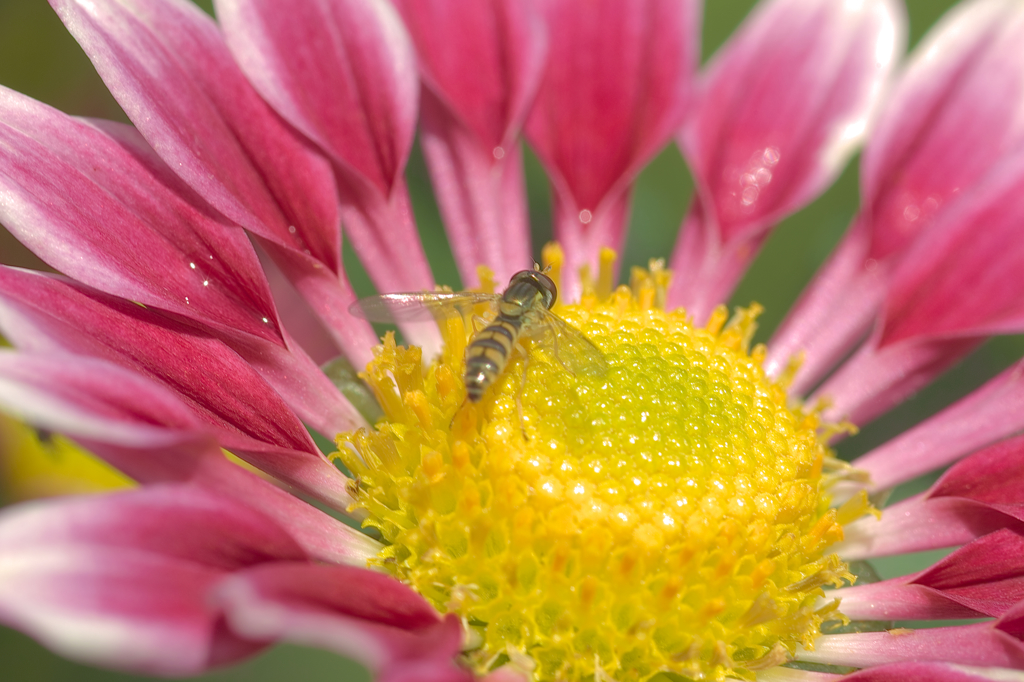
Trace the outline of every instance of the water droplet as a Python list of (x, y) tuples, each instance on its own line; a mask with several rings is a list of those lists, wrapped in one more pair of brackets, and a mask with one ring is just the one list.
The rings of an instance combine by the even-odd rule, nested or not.
[(289, 234), (294, 234), (297, 232), (297, 228), (293, 225), (289, 225), (287, 229), (288, 229)]
[(505, 150), (500, 146), (496, 146), (492, 151), (494, 158), (500, 160), (505, 156)]
[(741, 203), (745, 206), (749, 206), (757, 201), (759, 194), (759, 189), (755, 186), (750, 186), (745, 188), (741, 194)]
[(776, 147), (767, 147), (762, 154), (762, 160), (767, 167), (772, 167), (777, 164), (780, 159), (780, 150)]
[(203, 286), (207, 286), (209, 285), (209, 281), (208, 280), (204, 280), (203, 282)]
[(582, 209), (579, 214), (579, 219), (581, 223), (585, 224), (589, 224), (593, 219), (593, 215), (591, 211), (586, 209)]
[(920, 216), (921, 212), (920, 207), (914, 204), (909, 204), (904, 208), (903, 215), (904, 219), (908, 222), (915, 222)]
[(189, 264), (191, 269), (196, 269), (196, 266), (194, 262), (190, 262)]

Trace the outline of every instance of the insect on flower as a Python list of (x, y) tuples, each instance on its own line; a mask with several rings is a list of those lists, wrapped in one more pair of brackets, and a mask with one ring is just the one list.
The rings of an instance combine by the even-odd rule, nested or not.
[(493, 318), (480, 324), (466, 350), (464, 379), (469, 402), (479, 402), (485, 392), (505, 370), (514, 348), (529, 358), (519, 341), (527, 337), (547, 350), (564, 367), (572, 373), (601, 374), (608, 368), (602, 352), (579, 331), (550, 311), (557, 298), (557, 288), (549, 276), (537, 268), (518, 272), (512, 276), (509, 285), (501, 295), (476, 292), (421, 292), (388, 294), (368, 297), (358, 301), (349, 308), (353, 314), (375, 322), (400, 322), (432, 319), (439, 320), (455, 316), (467, 316), (479, 305), (488, 305), (494, 313)]

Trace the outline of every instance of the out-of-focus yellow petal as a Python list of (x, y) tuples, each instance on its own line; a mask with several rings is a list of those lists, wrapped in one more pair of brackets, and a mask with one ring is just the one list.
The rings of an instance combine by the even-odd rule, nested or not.
[(21, 501), (35, 498), (106, 491), (131, 487), (134, 482), (100, 459), (60, 435), (41, 433), (29, 426), (12, 418), (0, 415), (0, 491), (7, 502)]

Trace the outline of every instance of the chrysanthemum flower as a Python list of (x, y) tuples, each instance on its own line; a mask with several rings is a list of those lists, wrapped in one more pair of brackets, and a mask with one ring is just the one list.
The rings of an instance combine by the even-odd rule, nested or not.
[[(1024, 386), (1017, 368), (849, 465), (835, 457), (830, 444), (908, 397), (990, 335), (1024, 330), (1024, 52), (1024, 7), (1011, 0), (976, 0), (954, 9), (901, 65), (904, 19), (896, 0), (766, 0), (698, 74), (698, 0), (293, 0), (216, 0), (217, 22), (183, 0), (51, 0), (134, 125), (72, 118), (10, 90), (0, 90), (0, 221), (60, 275), (0, 268), (0, 331), (16, 349), (0, 352), (0, 406), (30, 425), (68, 437), (139, 483), (127, 492), (24, 503), (0, 514), (0, 618), (62, 654), (94, 664), (167, 675), (193, 674), (288, 640), (354, 657), (381, 680), (601, 680), (694, 679), (1009, 680), (1024, 676), (1024, 439)], [(581, 367), (569, 336), (527, 334), (480, 402), (465, 401), (464, 356), (476, 322), (455, 314), (435, 326), (403, 321), (404, 347), (348, 312), (355, 298), (341, 265), (342, 228), (381, 292), (433, 290), (435, 283), (415, 229), (403, 174), (418, 119), (423, 150), (463, 283), (488, 292), (531, 263), (521, 142), (524, 137), (552, 180), (555, 240), (540, 256), (561, 291), (554, 311), (600, 349), (600, 363)], [(728, 313), (722, 305), (776, 223), (826, 189), (868, 132), (861, 165), (862, 207), (846, 236), (770, 344), (751, 346), (758, 305)], [(661, 147), (676, 140), (695, 178), (696, 196), (671, 257), (616, 283), (635, 176)], [(956, 550), (924, 572), (873, 582), (861, 560), (943, 547)], [(952, 464), (928, 491), (884, 509), (886, 490)], [(316, 318), (342, 361), (312, 356), (307, 320)], [(907, 631), (886, 622), (978, 618), (974, 623)], [(323, 455), (310, 432), (335, 440), (337, 450)]]

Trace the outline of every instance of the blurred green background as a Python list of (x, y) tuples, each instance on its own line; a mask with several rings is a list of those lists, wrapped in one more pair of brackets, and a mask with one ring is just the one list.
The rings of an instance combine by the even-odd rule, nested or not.
[[(84, 55), (45, 2), (34, 0), (0, 0), (0, 83), (75, 115), (126, 120)], [(731, 301), (742, 306), (755, 299), (767, 307), (757, 339), (765, 341), (841, 235), (856, 210), (858, 199), (856, 158), (830, 190), (810, 207), (780, 224)], [(669, 256), (692, 191), (692, 180), (675, 146), (668, 147), (648, 166), (637, 182), (630, 235), (624, 255), (625, 273), (632, 264), (645, 265), (650, 258)], [(840, 454), (847, 459), (865, 452), (973, 389), (1024, 354), (1024, 337), (1006, 337), (992, 340), (925, 391), (839, 446)], [(192, 679), (201, 680), (275, 680), (287, 677), (308, 682), (369, 679), (363, 670), (331, 654), (281, 645), (241, 665)], [(0, 627), (0, 681), (40, 680), (93, 682), (139, 680), (147, 678), (90, 669), (57, 658), (21, 634)], [(421, 156), (415, 151), (406, 170), (417, 218), (438, 281), (455, 286), (459, 284)], [(705, 9), (703, 52), (705, 59), (727, 38), (755, 3), (751, 0), (709, 0)], [(544, 175), (534, 157), (528, 156), (528, 179), (535, 250), (550, 238), (549, 193)], [(951, 0), (909, 0), (908, 5), (910, 47), (914, 45), (941, 14), (955, 3)], [(0, 262), (33, 268), (43, 265), (4, 232), (0, 236)], [(935, 558), (935, 553), (876, 562), (883, 578), (922, 568)], [(360, 294), (374, 293), (354, 254), (344, 255), (354, 285)], [(897, 499), (921, 490), (934, 479), (934, 475), (897, 490)], [(209, 12), (209, 2), (199, 2)]]

